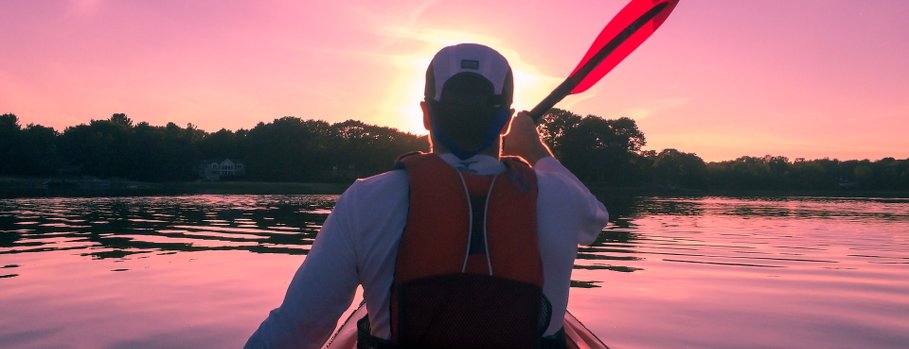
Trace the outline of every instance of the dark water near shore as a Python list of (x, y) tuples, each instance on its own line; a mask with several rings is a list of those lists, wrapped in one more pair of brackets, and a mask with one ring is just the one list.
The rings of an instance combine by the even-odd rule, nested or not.
[[(580, 248), (569, 309), (613, 348), (859, 348), (907, 348), (909, 339), (909, 199), (842, 198), (643, 198), (608, 201), (607, 205), (616, 219), (592, 246)], [(208, 195), (204, 196), (37, 199), (0, 200), (0, 348), (142, 348), (239, 347), (272, 307), (278, 304), (293, 273), (304, 257), (337, 196), (325, 195), (257, 196)]]

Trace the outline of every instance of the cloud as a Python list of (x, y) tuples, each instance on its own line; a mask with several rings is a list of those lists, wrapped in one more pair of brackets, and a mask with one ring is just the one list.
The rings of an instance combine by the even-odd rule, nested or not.
[(626, 116), (639, 120), (645, 119), (657, 113), (670, 109), (676, 108), (688, 103), (692, 99), (689, 97), (669, 97), (650, 100), (642, 104), (625, 108), (619, 111), (619, 115)]
[[(412, 28), (417, 26), (417, 23), (422, 15), (429, 9), (437, 3), (437, 1), (425, 1), (416, 6), (400, 6), (391, 5), (381, 2), (375, 4), (371, 3), (347, 3), (344, 8), (355, 20), (355, 22), (360, 23), (368, 30), (382, 34), (387, 28), (392, 27)], [(393, 35), (382, 35), (388, 37), (396, 37)], [(374, 7), (381, 6), (380, 10)]]
[(71, 9), (72, 13), (82, 16), (89, 15), (95, 12), (100, 5), (103, 0), (70, 0)]

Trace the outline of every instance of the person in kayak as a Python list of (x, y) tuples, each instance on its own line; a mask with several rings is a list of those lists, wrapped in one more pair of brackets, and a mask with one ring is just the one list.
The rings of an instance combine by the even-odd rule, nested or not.
[(328, 340), (341, 314), (349, 307), (360, 284), (369, 315), (359, 322), (359, 347), (558, 347), (569, 292), (570, 278), (578, 244), (591, 244), (608, 221), (608, 211), (572, 173), (558, 162), (540, 138), (534, 123), (525, 111), (514, 116), (512, 71), (506, 59), (494, 49), (479, 44), (460, 44), (443, 48), (434, 56), (427, 70), (424, 100), (421, 104), (424, 125), (430, 133), (431, 152), (401, 156), (395, 170), (357, 181), (343, 193), (321, 229), (307, 257), (294, 276), (281, 305), (272, 311), (246, 343), (246, 348), (319, 348)]

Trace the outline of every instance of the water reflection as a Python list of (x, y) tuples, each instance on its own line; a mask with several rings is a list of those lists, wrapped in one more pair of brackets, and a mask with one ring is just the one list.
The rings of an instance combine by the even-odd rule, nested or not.
[[(648, 348), (699, 347), (855, 347), (900, 348), (909, 342), (909, 292), (909, 200), (873, 198), (669, 198), (630, 196), (604, 199), (613, 219), (592, 245), (580, 247), (573, 275), (570, 308), (585, 324), (616, 347)], [(139, 343), (148, 347), (172, 347), (192, 343), (210, 347), (237, 347), (269, 309), (275, 305), (338, 197), (321, 195), (213, 196), (0, 200), (0, 313), (16, 315), (0, 318), (0, 343), (18, 347), (57, 347), (72, 342), (84, 347), (119, 347)], [(136, 316), (159, 326), (145, 327), (119, 320)], [(168, 318), (187, 322), (169, 326)], [(214, 313), (226, 316), (223, 320), (212, 319)]]
[(17, 276), (18, 276), (18, 274), (12, 273), (11, 274), (12, 270), (7, 271), (7, 269), (11, 269), (16, 268), (19, 266), (15, 264), (9, 264), (1, 266), (0, 267), (0, 278), (11, 278)]
[(336, 196), (326, 195), (304, 195), (300, 196), (202, 196), (180, 197), (84, 198), (0, 200), (0, 254), (35, 253), (57, 250), (77, 250), (82, 255), (98, 259), (121, 258), (132, 255), (173, 251), (242, 250), (260, 253), (305, 254), (334, 203)]
[[(659, 258), (662, 262), (718, 265), (761, 268), (787, 268), (807, 263), (838, 264), (838, 257), (858, 257), (868, 259), (870, 263), (905, 264), (909, 247), (904, 234), (902, 239), (891, 234), (894, 222), (909, 223), (909, 199), (875, 198), (800, 197), (756, 198), (697, 197), (691, 198), (619, 197), (605, 200), (613, 216), (612, 224), (604, 230), (592, 246), (580, 248), (576, 269), (598, 269), (623, 272), (632, 272), (646, 269), (647, 259)], [(864, 251), (863, 245), (871, 245), (876, 253), (836, 255), (824, 258), (833, 249), (847, 247), (852, 251)], [(853, 233), (878, 224), (888, 224), (891, 229), (856, 239)], [(826, 227), (835, 226), (834, 234), (824, 234)], [(588, 261), (611, 261), (607, 265)], [(897, 257), (880, 251), (894, 251)], [(842, 230), (847, 234), (837, 234)]]
[[(178, 197), (77, 198), (0, 200), (0, 254), (37, 253), (59, 250), (70, 250), (93, 259), (118, 259), (136, 255), (178, 252), (230, 250), (295, 255), (305, 255), (337, 198), (331, 195), (255, 196), (249, 195), (211, 195)], [(784, 268), (797, 263), (838, 263), (835, 259), (820, 258), (833, 236), (818, 235), (816, 220), (835, 221), (839, 224), (902, 221), (909, 220), (909, 199), (807, 198), (686, 198), (620, 197), (606, 200), (613, 217), (612, 224), (603, 231), (592, 245), (580, 247), (575, 268), (629, 273), (645, 270), (649, 260), (657, 258), (664, 262), (770, 268)], [(906, 241), (873, 241), (877, 235), (869, 235), (862, 240), (874, 248), (855, 247), (845, 256), (865, 259), (872, 263), (905, 264)], [(591, 287), (578, 280), (577, 287)], [(6, 271), (3, 276), (12, 277), (17, 275)]]
[(640, 197), (618, 201), (626, 205), (609, 211), (622, 213), (600, 236), (593, 246), (581, 248), (573, 276), (576, 280), (571, 307), (581, 319), (593, 320), (591, 327), (617, 347), (654, 348), (693, 347), (741, 348), (764, 347), (854, 347), (903, 348), (909, 341), (909, 326), (903, 315), (909, 312), (909, 215), (909, 199), (800, 197), (796, 198), (662, 198)]

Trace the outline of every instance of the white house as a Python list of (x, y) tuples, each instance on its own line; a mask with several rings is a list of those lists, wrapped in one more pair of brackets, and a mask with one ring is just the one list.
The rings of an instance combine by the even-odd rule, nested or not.
[(221, 160), (203, 160), (199, 167), (199, 172), (201, 177), (206, 180), (217, 181), (223, 178), (236, 177), (241, 177), (245, 175), (245, 165), (241, 162), (230, 159), (225, 159)]

